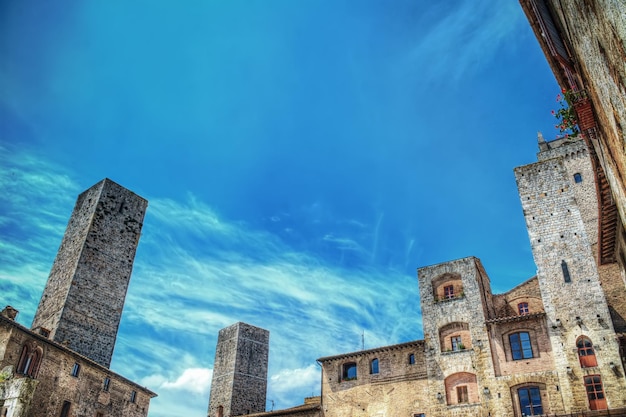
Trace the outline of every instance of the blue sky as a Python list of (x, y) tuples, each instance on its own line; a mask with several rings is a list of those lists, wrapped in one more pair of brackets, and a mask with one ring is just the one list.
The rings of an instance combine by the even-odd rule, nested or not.
[(150, 417), (206, 415), (217, 330), (240, 320), (271, 330), (268, 396), (277, 409), (300, 404), (304, 396), (319, 394), (319, 371), (315, 358), (360, 349), (363, 332), (367, 348), (423, 338), (415, 268), (471, 255), (482, 259), (496, 292), (503, 292), (535, 274), (512, 169), (535, 160), (537, 130), (555, 138), (553, 110), (558, 88), (517, 0), (376, 1), (370, 0), (185, 1), (25, 2), (9, 0), (0, 5), (0, 302), (20, 309), (18, 321), (29, 327), (76, 197), (79, 193), (106, 176), (150, 200), (111, 368), (160, 394), (151, 404)]

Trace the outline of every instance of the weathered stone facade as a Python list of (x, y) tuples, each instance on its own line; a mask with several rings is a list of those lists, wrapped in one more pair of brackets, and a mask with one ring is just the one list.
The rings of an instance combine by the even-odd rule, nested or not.
[(36, 331), (45, 334), (51, 339), (107, 367), (110, 363), (142, 226), (147, 204), (146, 200), (108, 179), (105, 179), (79, 195), (31, 327)]
[[(418, 272), (424, 340), (318, 359), (322, 367), (321, 408), (318, 415), (326, 417), (385, 416), (423, 417), (428, 416), (487, 416), (520, 417), (528, 415), (578, 413), (592, 410), (619, 409), (626, 415), (626, 382), (620, 340), (625, 323), (626, 295), (617, 263), (602, 264), (595, 255), (600, 244), (597, 184), (589, 148), (582, 138), (546, 142), (540, 136), (538, 162), (514, 170), (538, 274), (503, 294), (492, 294), (490, 280), (479, 259), (471, 257), (419, 268)], [(283, 416), (297, 416), (299, 407), (279, 412)]]
[(215, 417), (235, 416), (265, 411), (267, 384), (267, 376), (269, 349), (269, 331), (245, 323), (239, 322), (219, 331), (214, 364), (208, 412), (208, 416)]
[(114, 416), (147, 417), (150, 399), (157, 395), (108, 369), (112, 354), (146, 207), (147, 201), (106, 178), (81, 194), (78, 198), (37, 311), (31, 331), (15, 322), (17, 311), (8, 305), (0, 315), (0, 417), (92, 416), (99, 417)]
[(577, 108), (580, 128), (584, 131), (590, 129), (588, 139), (595, 150), (610, 186), (622, 220), (621, 224), (626, 224), (626, 65), (626, 19), (623, 0), (597, 0), (575, 1), (545, 0), (519, 0), (526, 14), (554, 74), (561, 87), (567, 90), (586, 91), (589, 102)]
[[(63, 406), (68, 408), (68, 416), (118, 416), (141, 417), (147, 416), (150, 399), (156, 396), (153, 392), (111, 371), (107, 368), (39, 334), (29, 330), (10, 319), (0, 316), (0, 409), (5, 410), (6, 414), (0, 413), (2, 417), (42, 417), (62, 415)], [(34, 354), (29, 362), (25, 355)]]
[(321, 390), (323, 415), (332, 416), (364, 416), (412, 415), (423, 412), (429, 408), (427, 367), (423, 341), (415, 341), (397, 345), (318, 359), (322, 367), (322, 385)]

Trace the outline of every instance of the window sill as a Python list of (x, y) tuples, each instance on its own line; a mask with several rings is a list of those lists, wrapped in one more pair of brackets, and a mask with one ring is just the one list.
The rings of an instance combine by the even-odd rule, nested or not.
[(458, 353), (469, 352), (473, 350), (470, 348), (463, 348), (465, 349), (456, 350), (442, 351), (441, 354), (444, 355), (456, 354)]
[(481, 403), (479, 402), (475, 402), (477, 403), (468, 403), (454, 404), (450, 404), (446, 407), (451, 408), (466, 408), (477, 407), (481, 406)]
[(437, 304), (447, 303), (453, 301), (465, 298), (465, 294), (463, 294), (450, 298), (444, 298), (440, 299), (436, 298), (434, 299), (434, 303)]

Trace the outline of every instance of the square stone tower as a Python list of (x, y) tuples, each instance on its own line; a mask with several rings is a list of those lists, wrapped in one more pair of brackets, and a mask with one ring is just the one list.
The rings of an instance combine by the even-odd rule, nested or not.
[(108, 179), (104, 179), (79, 195), (51, 271), (32, 324), (32, 329), (106, 367), (110, 365), (120, 320), (147, 205), (147, 200)]
[[(559, 379), (560, 393), (567, 413), (578, 410), (622, 407), (626, 390), (618, 343), (596, 258), (598, 239), (598, 209), (593, 169), (585, 142), (581, 138), (557, 140), (547, 143), (540, 138), (539, 162), (516, 168), (515, 174), (534, 259), (537, 266), (537, 276), (547, 318), (550, 342)], [(586, 393), (590, 388), (604, 391), (602, 404), (588, 403)], [(584, 353), (594, 357), (592, 366), (580, 359), (581, 349), (588, 349)]]
[(267, 384), (267, 378), (269, 347), (269, 331), (241, 322), (220, 330), (216, 349), (208, 413), (208, 417), (229, 417), (265, 411)]

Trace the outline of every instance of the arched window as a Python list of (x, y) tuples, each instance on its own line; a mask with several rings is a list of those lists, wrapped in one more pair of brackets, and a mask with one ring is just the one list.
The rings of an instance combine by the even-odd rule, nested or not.
[(588, 337), (582, 336), (577, 339), (577, 348), (581, 367), (593, 367), (597, 366), (597, 362), (594, 349), (591, 341)]
[(224, 409), (222, 405), (220, 405), (219, 407), (218, 405), (217, 412), (217, 417), (224, 417), (224, 411), (223, 411)]
[(522, 315), (529, 314), (529, 307), (527, 302), (523, 302), (518, 304), (518, 309), (519, 315)]
[(408, 363), (411, 365), (415, 364), (415, 355), (411, 353), (410, 355), (409, 353), (408, 359)]
[(459, 404), (474, 403), (479, 402), (477, 382), (476, 375), (465, 372), (460, 372), (448, 376), (444, 381), (447, 405)]
[(575, 175), (574, 173), (574, 179), (575, 183), (581, 183), (582, 181), (582, 175), (580, 173), (576, 173)]
[(17, 373), (20, 374), (35, 378), (37, 374), (42, 355), (41, 347), (40, 349), (33, 344), (27, 344), (23, 346), (17, 368)]
[(522, 415), (524, 416), (543, 415), (543, 409), (540, 392), (540, 388), (536, 386), (531, 386), (518, 389), (519, 404)]
[(511, 348), (511, 356), (513, 360), (517, 360), (528, 359), (533, 358), (533, 354), (530, 336), (528, 332), (517, 332), (509, 335), (509, 340)]
[(357, 367), (356, 363), (352, 362), (347, 363), (343, 364), (342, 375), (342, 380), (353, 380), (357, 379)]
[(378, 374), (379, 372), (379, 360), (376, 358), (375, 358), (371, 360), (370, 365), (370, 374)]

